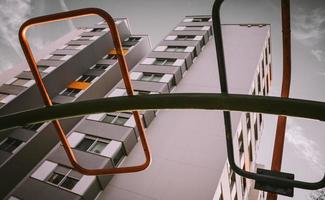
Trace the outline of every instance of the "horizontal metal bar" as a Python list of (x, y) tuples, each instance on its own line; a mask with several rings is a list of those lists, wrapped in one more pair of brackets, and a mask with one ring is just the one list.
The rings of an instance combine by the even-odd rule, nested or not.
[(59, 104), (48, 107), (44, 107), (3, 116), (0, 116), (0, 130), (26, 125), (27, 124), (48, 121), (56, 119), (68, 118), (90, 114), (104, 112), (159, 109), (194, 109), (221, 110), (250, 112), (265, 113), (279, 115), (283, 115), (306, 118), (325, 121), (325, 103), (316, 101), (265, 96), (259, 96), (236, 94), (230, 94), (226, 95), (214, 93), (179, 93), (175, 94), (157, 94), (133, 96), (127, 96), (106, 98), (63, 104)]

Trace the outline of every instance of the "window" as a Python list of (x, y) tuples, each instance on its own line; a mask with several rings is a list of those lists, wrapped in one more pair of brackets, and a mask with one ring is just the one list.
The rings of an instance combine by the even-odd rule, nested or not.
[(192, 22), (208, 22), (210, 18), (193, 18)]
[(142, 77), (139, 79), (142, 81), (146, 81), (159, 82), (161, 79), (163, 75), (161, 74), (148, 73), (144, 73)]
[(230, 178), (230, 188), (231, 192), (233, 188), (234, 187), (236, 182), (235, 173), (234, 174), (233, 170), (230, 169), (229, 180)]
[(260, 73), (258, 73), (257, 78), (258, 94), (261, 90), (261, 86), (260, 77)]
[(30, 81), (31, 80), (27, 79), (18, 78), (18, 79), (11, 83), (12, 85), (23, 86), (25, 86), (23, 85)]
[(255, 140), (257, 141), (259, 139), (258, 132), (258, 127), (256, 122), (255, 120), (254, 127), (254, 132)]
[(261, 64), (262, 72), (262, 78), (264, 78), (265, 73), (264, 68), (265, 66), (264, 63), (263, 59), (261, 63), (262, 65)]
[(68, 88), (66, 89), (65, 89), (63, 93), (60, 95), (67, 96), (72, 96), (73, 97), (78, 94), (81, 90), (82, 89), (76, 89)]
[(271, 53), (271, 40), (269, 36), (268, 41), (268, 51), (270, 55)]
[(245, 196), (246, 186), (246, 178), (242, 177), (241, 181), (242, 179), (242, 190), (243, 196)]
[(0, 150), (5, 151), (11, 153), (18, 147), (23, 143), (23, 142), (14, 138), (11, 138), (9, 137), (5, 139), (0, 145)]
[(184, 52), (186, 48), (186, 46), (168, 46), (166, 50), (164, 51), (169, 52)]
[(156, 58), (156, 59), (153, 64), (154, 65), (173, 65), (177, 59), (169, 58)]
[(78, 79), (77, 80), (77, 81), (82, 82), (88, 82), (89, 83), (96, 78), (96, 76), (88, 75), (83, 75)]
[(86, 45), (72, 44), (70, 44), (66, 46), (62, 49), (69, 50), (73, 50), (82, 49), (86, 47)]
[(250, 131), (251, 127), (250, 113), (246, 113), (246, 118), (247, 128), (247, 132)]
[(56, 54), (52, 55), (49, 59), (50, 60), (60, 60), (66, 55), (60, 54)]
[(95, 28), (90, 31), (91, 32), (100, 32), (104, 30), (106, 28)]
[(92, 38), (94, 37), (92, 36), (80, 36), (78, 40), (81, 41), (86, 41), (91, 39)]
[(177, 35), (177, 36), (175, 40), (184, 40), (184, 41), (188, 40), (192, 40), (197, 36), (193, 35)]
[(252, 93), (252, 95), (256, 95), (255, 92), (256, 92), (255, 89), (255, 87)]
[(46, 70), (49, 66), (42, 65), (38, 65), (38, 68), (39, 72), (42, 72)]
[(111, 123), (109, 124), (124, 125), (126, 123), (129, 118), (120, 116), (119, 115), (107, 114), (106, 115), (103, 119), (102, 122)]
[(33, 130), (31, 131), (36, 131), (44, 124), (42, 123), (39, 123), (35, 124), (29, 124), (25, 126), (24, 125), (24, 129)]
[(267, 66), (268, 62), (268, 57), (267, 48), (265, 48), (265, 63)]
[(263, 91), (263, 95), (265, 96), (266, 95), (266, 91), (264, 86)]
[(79, 180), (78, 177), (75, 176), (73, 170), (60, 165), (59, 164), (49, 176), (46, 181), (61, 188), (66, 188), (64, 189), (72, 190)]
[(116, 54), (111, 54), (107, 55), (104, 59), (118, 59), (118, 55)]
[(133, 42), (138, 41), (142, 38), (140, 37), (129, 37), (123, 41), (128, 42)]
[(108, 144), (109, 142), (109, 140), (105, 140), (97, 138), (89, 137), (85, 137), (76, 147), (76, 149), (86, 152), (94, 153), (96, 154), (100, 154)]
[(243, 137), (243, 133), (241, 130), (240, 135), (238, 139), (238, 146), (240, 155), (240, 159), (241, 159), (244, 153), (244, 146)]
[(248, 148), (249, 152), (249, 159), (251, 163), (253, 160), (253, 156), (252, 145), (250, 144)]
[(135, 95), (146, 95), (150, 94), (150, 91), (146, 91), (136, 90), (134, 92)]
[(105, 68), (106, 70), (109, 65), (97, 64), (92, 68), (95, 69), (103, 69), (104, 70)]
[(263, 114), (259, 113), (259, 123), (262, 124), (262, 115)]
[(269, 79), (267, 74), (266, 79), (266, 87), (265, 85), (266, 89), (266, 93), (269, 93)]

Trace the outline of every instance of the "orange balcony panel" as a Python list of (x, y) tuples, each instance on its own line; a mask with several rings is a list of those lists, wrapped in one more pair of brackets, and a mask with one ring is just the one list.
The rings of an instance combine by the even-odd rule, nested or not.
[[(117, 55), (115, 54), (117, 54), (116, 49), (114, 49), (110, 51), (109, 54)], [(123, 49), (123, 55), (126, 55), (128, 51), (127, 49)]]
[(66, 87), (73, 89), (79, 89), (83, 90), (88, 88), (90, 84), (91, 83), (85, 82), (80, 82), (76, 81), (71, 83)]

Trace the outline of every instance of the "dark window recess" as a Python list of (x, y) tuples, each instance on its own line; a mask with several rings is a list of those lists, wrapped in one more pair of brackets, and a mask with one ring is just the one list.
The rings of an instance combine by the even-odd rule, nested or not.
[(254, 132), (255, 140), (257, 141), (259, 139), (258, 132), (258, 127), (256, 122), (255, 120), (254, 127)]
[(138, 41), (142, 38), (140, 37), (129, 37), (123, 41), (128, 42), (133, 42)]
[(269, 79), (267, 74), (266, 79), (266, 87), (265, 85), (266, 89), (266, 93), (268, 94), (269, 92)]
[(230, 178), (230, 189), (232, 192), (232, 190), (236, 183), (235, 174), (231, 169), (230, 169), (231, 170), (229, 180)]
[(256, 95), (256, 94), (255, 87), (252, 93), (252, 95)]
[(124, 153), (123, 149), (121, 148), (116, 154), (116, 156), (115, 154), (113, 160), (114, 166), (118, 166), (121, 161), (123, 158), (125, 154)]
[(96, 78), (96, 76), (88, 75), (82, 75), (82, 77), (81, 77), (76, 81), (83, 82), (88, 82), (89, 83)]
[(108, 69), (106, 68), (110, 65), (97, 64), (92, 68), (95, 69)]
[(243, 197), (245, 195), (246, 187), (246, 178), (243, 178), (242, 176), (242, 189)]
[(252, 149), (252, 145), (250, 144), (248, 148), (249, 152), (249, 159), (251, 163), (253, 160), (253, 154)]
[(262, 59), (262, 67), (261, 65), (262, 69), (262, 78), (264, 78), (265, 73), (264, 69), (265, 65), (264, 66), (264, 61)]
[(263, 121), (262, 116), (262, 115), (263, 114), (259, 113), (259, 120), (260, 126), (262, 123), (262, 119)]
[(261, 90), (261, 86), (260, 77), (260, 73), (258, 73), (257, 78), (258, 94)]
[(5, 141), (0, 144), (0, 150), (5, 151), (11, 153), (20, 145), (23, 143), (22, 141), (12, 138), (9, 137), (5, 139)]
[(186, 48), (186, 46), (168, 46), (166, 50), (164, 51), (169, 52), (184, 52)]
[(146, 95), (150, 94), (150, 91), (149, 91), (135, 90), (134, 93), (134, 95)]
[(91, 138), (85, 137), (76, 147), (76, 149), (86, 152), (94, 153), (96, 154), (100, 154), (108, 144), (109, 142), (109, 140), (104, 140), (97, 138)]
[(106, 56), (105, 59), (118, 59), (118, 55), (114, 54), (110, 54)]
[(266, 95), (266, 91), (264, 86), (263, 91), (263, 95), (265, 96)]
[(129, 118), (118, 116), (120, 115), (113, 115), (107, 114), (102, 121), (103, 122), (113, 124), (120, 125), (124, 125), (127, 121)]
[(238, 140), (238, 144), (240, 155), (240, 159), (241, 159), (244, 153), (244, 146), (243, 137), (243, 133), (241, 130), (240, 135)]
[(144, 73), (142, 77), (139, 79), (142, 81), (146, 81), (159, 82), (163, 76), (163, 74), (146, 73), (145, 73)]
[(246, 113), (246, 117), (247, 129), (247, 133), (251, 128), (251, 122), (250, 117), (250, 113)]
[(81, 41), (85, 41), (89, 40), (94, 36), (82, 36), (77, 40)]
[(267, 48), (265, 48), (265, 63), (267, 66), (268, 62), (268, 55)]
[(106, 28), (95, 28), (90, 31), (91, 32), (100, 32), (104, 30)]
[(156, 58), (156, 59), (153, 64), (154, 65), (173, 65), (177, 59), (171, 58)]
[(39, 72), (42, 72), (46, 70), (49, 66), (43, 65), (38, 65), (38, 68)]
[(196, 36), (197, 35), (177, 35), (176, 40), (193, 40)]
[(81, 90), (80, 89), (76, 89), (68, 88), (65, 90), (64, 91), (61, 95), (66, 96), (72, 96), (73, 97), (78, 94)]
[(271, 40), (269, 36), (268, 41), (268, 51), (270, 55), (271, 53)]
[(202, 30), (203, 26), (185, 26), (185, 30), (195, 31), (198, 30)]
[(210, 18), (193, 18), (192, 22), (208, 22)]
[(37, 123), (35, 124), (29, 124), (23, 127), (24, 129), (33, 130), (31, 131), (36, 131), (44, 124), (42, 123)]
[(70, 50), (74, 50), (78, 47), (82, 45), (74, 44), (70, 44), (68, 45), (63, 49)]
[(76, 149), (83, 151), (87, 151), (90, 147), (95, 141), (95, 139), (85, 138), (77, 145)]
[[(48, 182), (59, 187), (64, 188), (70, 190), (72, 190), (79, 180), (77, 178), (73, 177), (70, 175), (72, 171), (72, 170), (63, 166), (59, 165), (56, 168), (47, 179), (47, 183)], [(57, 169), (61, 169), (60, 172), (57, 172)]]

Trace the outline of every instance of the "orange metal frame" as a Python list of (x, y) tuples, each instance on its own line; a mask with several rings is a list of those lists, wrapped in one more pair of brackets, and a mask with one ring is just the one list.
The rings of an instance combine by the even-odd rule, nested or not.
[[(42, 97), (43, 101), (46, 106), (52, 106), (52, 101), (43, 82), (26, 36), (26, 32), (30, 27), (41, 24), (75, 18), (83, 16), (97, 15), (103, 18), (109, 26), (119, 63), (121, 72), (128, 95), (133, 97), (134, 91), (129, 77), (127, 64), (124, 55), (120, 37), (113, 18), (104, 10), (96, 8), (86, 8), (72, 11), (58, 13), (34, 18), (27, 21), (20, 27), (19, 34), (19, 38), (23, 51)], [(78, 162), (76, 157), (58, 120), (54, 120), (52, 121), (57, 131), (59, 138), (61, 141), (69, 159), (73, 167), (81, 173), (87, 175), (100, 175), (122, 173), (127, 173), (141, 171), (147, 168), (151, 162), (151, 155), (147, 141), (143, 124), (140, 115), (138, 111), (133, 111), (133, 113), (138, 130), (145, 156), (145, 160), (143, 164), (134, 166), (117, 168), (93, 169), (88, 169), (81, 166)]]

